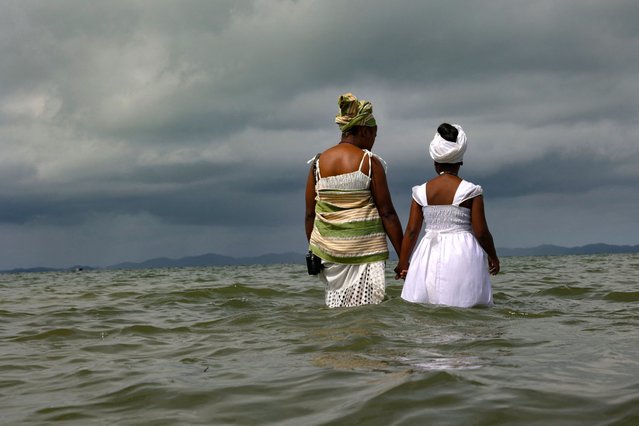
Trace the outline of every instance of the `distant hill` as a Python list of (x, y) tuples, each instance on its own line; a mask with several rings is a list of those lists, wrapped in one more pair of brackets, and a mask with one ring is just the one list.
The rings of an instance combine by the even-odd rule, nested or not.
[[(289, 252), (276, 254), (267, 254), (259, 256), (237, 258), (212, 253), (195, 256), (184, 257), (175, 259), (163, 257), (150, 259), (142, 262), (125, 262), (105, 267), (77, 266), (66, 268), (51, 268), (45, 267), (23, 268), (1, 271), (0, 273), (17, 273), (67, 271), (68, 272), (97, 269), (139, 269), (220, 266), (227, 265), (292, 264), (305, 265), (304, 254), (300, 253)], [(542, 245), (530, 248), (498, 248), (497, 251), (500, 257), (519, 256), (582, 255), (612, 253), (639, 253), (639, 245), (613, 245), (598, 243), (575, 247), (565, 247), (553, 245)], [(397, 260), (393, 253), (391, 261)]]
[(252, 257), (236, 258), (212, 253), (196, 256), (192, 256), (175, 259), (165, 258), (156, 258), (137, 263), (127, 262), (109, 266), (105, 269), (143, 269), (163, 267), (197, 267), (210, 266), (233, 265), (266, 264), (292, 264), (305, 262), (303, 254), (289, 252), (291, 253), (272, 254), (268, 254)]
[(541, 256), (564, 255), (577, 255), (598, 254), (611, 253), (609, 254), (622, 253), (639, 253), (639, 245), (629, 246), (631, 245), (612, 245), (600, 243), (574, 247), (564, 247), (552, 245), (542, 245), (530, 248), (497, 248), (498, 256)]
[(92, 270), (97, 268), (89, 266), (79, 266), (75, 266), (67, 268), (59, 268), (43, 267), (21, 268), (17, 268), (9, 270), (0, 270), (0, 273), (22, 273), (45, 272), (77, 272), (85, 270)]
[[(105, 269), (141, 269), (167, 267), (197, 267), (231, 265), (276, 264), (305, 264), (304, 254), (290, 252), (278, 254), (267, 254), (259, 256), (238, 258), (209, 253), (205, 255), (185, 257), (176, 259), (162, 258), (157, 258), (138, 263), (127, 262), (109, 266)], [(499, 256), (531, 256), (564, 255), (575, 255), (609, 253), (639, 253), (639, 245), (631, 246), (619, 246), (600, 243), (576, 247), (564, 247), (552, 245), (542, 245), (531, 248), (497, 248)], [(396, 257), (391, 256), (391, 261), (397, 261)]]
[(97, 269), (141, 269), (164, 268), (195, 267), (234, 265), (277, 264), (305, 264), (304, 254), (289, 252), (290, 253), (270, 254), (266, 254), (258, 256), (238, 258), (210, 253), (197, 256), (190, 256), (176, 259), (164, 257), (155, 258), (140, 262), (125, 262), (103, 267), (77, 266), (66, 268), (36, 267), (30, 268), (19, 268), (0, 271), (0, 273), (20, 273), (43, 272), (76, 272)]

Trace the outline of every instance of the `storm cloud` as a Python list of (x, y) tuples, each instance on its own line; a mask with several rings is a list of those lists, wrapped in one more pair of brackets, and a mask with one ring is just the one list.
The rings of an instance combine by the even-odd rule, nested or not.
[(594, 1), (395, 1), (221, 1), (55, 1), (4, 1), (0, 24), (0, 230), (0, 269), (35, 266), (104, 265), (161, 256), (177, 257), (212, 252), (236, 256), (304, 250), (303, 193), (309, 158), (335, 143), (339, 136), (334, 120), (338, 95), (348, 91), (373, 102), (379, 130), (374, 150), (388, 162), (388, 181), (402, 222), (406, 223), (411, 187), (434, 175), (426, 147), (440, 121), (461, 123), (470, 138), (462, 176), (484, 187), (488, 220), (498, 247), (525, 247), (540, 244), (578, 245), (591, 243), (638, 244), (636, 212), (639, 208), (639, 54), (639, 3), (630, 0)]

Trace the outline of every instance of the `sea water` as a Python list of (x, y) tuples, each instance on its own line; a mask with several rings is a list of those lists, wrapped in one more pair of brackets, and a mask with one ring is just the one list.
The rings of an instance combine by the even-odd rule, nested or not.
[(323, 303), (324, 291), (316, 277), (307, 276), (304, 265), (241, 266), (138, 270), (102, 270), (60, 273), (0, 274), (0, 424), (130, 425), (423, 425), (427, 424), (482, 425), (506, 424), (527, 425), (639, 425), (639, 255), (597, 255), (591, 256), (523, 257), (502, 258), (502, 272), (493, 279), (494, 307), (465, 309), (410, 304), (400, 299), (401, 282), (393, 280), (390, 263), (387, 268), (387, 300), (380, 305), (328, 310)]

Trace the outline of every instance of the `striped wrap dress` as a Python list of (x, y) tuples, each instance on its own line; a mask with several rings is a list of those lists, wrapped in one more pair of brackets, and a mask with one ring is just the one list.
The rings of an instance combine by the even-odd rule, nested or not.
[[(371, 151), (365, 150), (357, 171), (323, 178), (316, 158), (316, 196), (315, 219), (310, 241), (310, 250), (322, 259), (323, 268), (319, 275), (326, 288), (326, 306), (331, 307), (348, 307), (380, 303), (385, 298), (385, 261), (388, 257), (386, 234), (370, 190), (371, 180)], [(368, 174), (362, 173), (362, 166), (367, 158), (369, 163)]]

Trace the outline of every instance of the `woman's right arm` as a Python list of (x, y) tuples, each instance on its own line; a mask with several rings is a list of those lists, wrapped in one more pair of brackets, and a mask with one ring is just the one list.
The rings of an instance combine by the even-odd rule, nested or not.
[(410, 256), (414, 248), (420, 232), (422, 228), (423, 218), (423, 213), (422, 208), (414, 199), (411, 205), (408, 222), (403, 237), (400, 254), (398, 265), (395, 270), (396, 274), (396, 279), (400, 278), (406, 278), (401, 274), (408, 269)]
[(483, 197), (480, 195), (472, 199), (471, 214), (471, 221), (473, 232), (480, 245), (488, 255), (489, 267), (489, 271), (492, 275), (496, 275), (500, 269), (500, 264), (497, 255), (492, 236), (488, 228), (488, 225), (485, 216)]
[(315, 207), (316, 203), (315, 196), (315, 183), (314, 168), (312, 164), (307, 179), (305, 195), (305, 228), (307, 239), (309, 242), (312, 233), (315, 217)]

